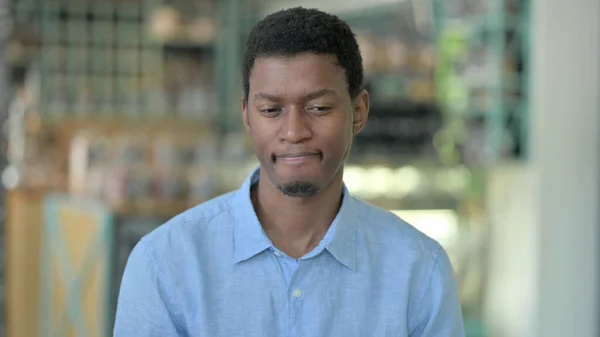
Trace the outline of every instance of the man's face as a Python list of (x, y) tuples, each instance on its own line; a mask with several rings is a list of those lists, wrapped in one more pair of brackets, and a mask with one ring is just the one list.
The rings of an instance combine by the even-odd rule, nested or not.
[(257, 58), (249, 78), (250, 89), (247, 100), (243, 100), (243, 113), (244, 123), (252, 139), (254, 149), (262, 168), (273, 185), (288, 196), (303, 197), (310, 197), (315, 195), (329, 184), (336, 175), (340, 175), (343, 162), (349, 152), (353, 136), (363, 129), (368, 113), (368, 93), (362, 92), (353, 101), (349, 95), (344, 69), (336, 65), (336, 57), (307, 53), (294, 56), (287, 56)]

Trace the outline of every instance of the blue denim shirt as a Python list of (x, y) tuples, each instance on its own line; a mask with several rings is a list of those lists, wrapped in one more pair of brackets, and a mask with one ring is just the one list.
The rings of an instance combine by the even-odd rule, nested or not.
[(440, 245), (394, 215), (356, 199), (345, 188), (341, 207), (328, 232), (316, 248), (298, 260), (291, 258), (273, 246), (261, 227), (250, 200), (250, 188), (259, 178), (256, 170), (237, 191), (218, 197), (180, 214), (142, 239), (131, 253), (121, 284), (114, 334), (118, 337), (152, 336), (259, 337), (368, 337), (455, 337), (464, 336), (462, 316), (455, 279), (449, 259)]

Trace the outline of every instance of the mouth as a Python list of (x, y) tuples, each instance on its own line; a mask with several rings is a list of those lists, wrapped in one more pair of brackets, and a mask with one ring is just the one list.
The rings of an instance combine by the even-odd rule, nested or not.
[(316, 159), (321, 160), (322, 156), (320, 152), (305, 152), (301, 153), (286, 154), (276, 155), (273, 156), (273, 161), (276, 162), (280, 161), (285, 163), (294, 164), (299, 164)]

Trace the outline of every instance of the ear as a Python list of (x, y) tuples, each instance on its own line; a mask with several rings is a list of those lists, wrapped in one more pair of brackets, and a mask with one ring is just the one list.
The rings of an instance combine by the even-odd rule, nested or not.
[(366, 90), (362, 90), (356, 97), (354, 100), (353, 127), (353, 134), (356, 135), (360, 133), (364, 128), (366, 124), (368, 118), (369, 112), (369, 95)]
[(242, 115), (244, 126), (247, 132), (250, 132), (250, 123), (248, 113), (248, 107), (247, 100), (243, 95), (241, 99), (242, 109)]

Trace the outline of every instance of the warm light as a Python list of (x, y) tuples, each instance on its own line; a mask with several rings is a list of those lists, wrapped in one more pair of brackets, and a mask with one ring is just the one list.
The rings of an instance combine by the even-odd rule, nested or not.
[(393, 190), (390, 193), (394, 194), (398, 193), (402, 195), (409, 194), (414, 192), (418, 189), (422, 182), (422, 174), (418, 169), (413, 166), (406, 166), (396, 170), (394, 176)]
[(418, 190), (423, 181), (422, 173), (416, 168), (412, 166), (407, 166), (394, 170), (381, 164), (370, 168), (364, 168), (356, 166), (347, 166), (344, 170), (344, 181), (348, 189), (354, 194), (363, 198), (375, 198), (380, 197), (401, 198)]
[(366, 186), (370, 191), (370, 192), (376, 196), (383, 196), (387, 195), (389, 191), (393, 188), (394, 173), (392, 169), (384, 166), (379, 165), (371, 168), (368, 172), (368, 183)]
[(15, 188), (19, 185), (20, 177), (18, 169), (14, 166), (10, 165), (6, 167), (2, 173), (2, 181), (3, 185), (7, 190), (11, 190)]
[(437, 241), (444, 246), (448, 245), (454, 242), (458, 234), (458, 217), (455, 211), (451, 210), (392, 210), (391, 212), (410, 224), (417, 229), (431, 238)]
[(360, 193), (363, 189), (365, 182), (366, 174), (366, 170), (360, 167), (354, 166), (348, 166), (344, 168), (343, 177), (344, 182), (349, 190), (353, 193)]

